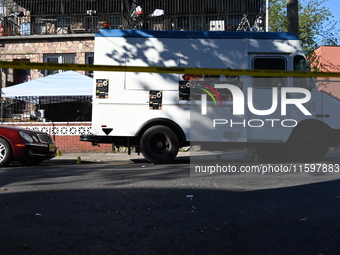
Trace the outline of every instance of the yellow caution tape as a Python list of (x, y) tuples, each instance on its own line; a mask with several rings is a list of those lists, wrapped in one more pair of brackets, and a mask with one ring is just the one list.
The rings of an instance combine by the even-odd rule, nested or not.
[(20, 61), (0, 61), (0, 68), (25, 69), (57, 70), (67, 70), (98, 71), (128, 72), (137, 72), (160, 73), (168, 73), (191, 74), (219, 75), (234, 76), (250, 76), (273, 77), (340, 77), (340, 72), (316, 72), (294, 71), (270, 70), (255, 70), (233, 69), (198, 68), (164, 67), (155, 67), (125, 66), (96, 65), (84, 64), (69, 64), (47, 63), (28, 62)]

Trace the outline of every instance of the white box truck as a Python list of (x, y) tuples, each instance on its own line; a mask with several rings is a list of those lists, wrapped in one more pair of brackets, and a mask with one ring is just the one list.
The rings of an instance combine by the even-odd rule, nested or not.
[[(337, 99), (318, 91), (316, 84), (309, 78), (277, 77), (268, 78), (262, 77), (215, 75), (193, 75), (186, 73), (163, 73), (95, 71), (92, 122), (92, 134), (80, 136), (81, 141), (91, 142), (95, 145), (102, 143), (111, 143), (117, 146), (137, 147), (148, 161), (156, 163), (167, 163), (175, 158), (180, 147), (196, 144), (200, 144), (202, 148), (213, 148), (218, 151), (227, 148), (252, 148), (260, 151), (273, 150), (285, 151), (294, 158), (300, 160), (314, 160), (321, 159), (330, 147), (338, 144), (340, 140), (340, 104)], [(230, 32), (220, 31), (150, 31), (128, 30), (103, 30), (95, 34), (95, 49), (94, 64), (99, 65), (155, 67), (201, 68), (305, 71), (309, 68), (298, 37), (290, 33)]]

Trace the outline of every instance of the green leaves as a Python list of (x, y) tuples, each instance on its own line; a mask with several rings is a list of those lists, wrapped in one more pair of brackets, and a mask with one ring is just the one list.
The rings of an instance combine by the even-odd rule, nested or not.
[[(335, 30), (337, 23), (334, 19), (334, 17), (329, 9), (322, 4), (329, 0), (299, 0), (299, 19), (300, 37), (303, 47), (306, 52), (309, 52), (321, 45), (327, 44), (336, 45), (338, 44), (337, 39), (339, 31)], [(287, 32), (287, 9), (286, 0), (269, 0), (269, 31), (274, 32)]]

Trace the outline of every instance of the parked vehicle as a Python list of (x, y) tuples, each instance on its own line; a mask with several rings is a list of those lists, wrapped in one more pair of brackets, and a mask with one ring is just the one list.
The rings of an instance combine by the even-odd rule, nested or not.
[(37, 131), (6, 126), (0, 126), (0, 166), (5, 166), (9, 165), (13, 161), (18, 161), (25, 165), (36, 165), (40, 164), (43, 160), (47, 160), (52, 158), (56, 156), (57, 146), (50, 135), (46, 133)]
[[(203, 148), (222, 150), (226, 148), (248, 148), (260, 151), (285, 151), (293, 158), (299, 160), (318, 160), (324, 156), (329, 146), (336, 146), (340, 140), (340, 121), (339, 114), (340, 104), (338, 100), (318, 90), (312, 78), (274, 77), (270, 78), (241, 75), (237, 76), (222, 76), (159, 73), (95, 71), (91, 135), (83, 135), (80, 139), (94, 144), (113, 143), (117, 146), (138, 147), (149, 162), (162, 163), (171, 161), (177, 155), (179, 147), (197, 143)], [(130, 66), (177, 67), (179, 72), (185, 72), (185, 68), (205, 68), (282, 71), (310, 71), (298, 37), (291, 33), (229, 32), (223, 31), (170, 31), (102, 30), (95, 34), (95, 48), (94, 63), (98, 65), (118, 65), (126, 68)]]

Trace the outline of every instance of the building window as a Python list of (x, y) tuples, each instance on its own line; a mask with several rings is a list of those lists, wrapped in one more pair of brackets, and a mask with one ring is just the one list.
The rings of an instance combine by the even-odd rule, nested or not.
[[(13, 83), (14, 85), (30, 81), (31, 80), (30, 73), (30, 69), (14, 69), (13, 72)], [(13, 59), (13, 62), (19, 61), (30, 62), (30, 60), (28, 59)]]
[[(94, 53), (86, 53), (86, 57), (85, 55), (86, 58), (85, 63), (88, 64), (94, 64)], [(92, 78), (93, 78), (93, 71), (86, 71), (86, 75)]]
[[(46, 54), (48, 55), (44, 55), (44, 62), (47, 63), (72, 64), (76, 63), (76, 54)], [(63, 70), (45, 70), (44, 73), (45, 76), (58, 73), (65, 71)]]

